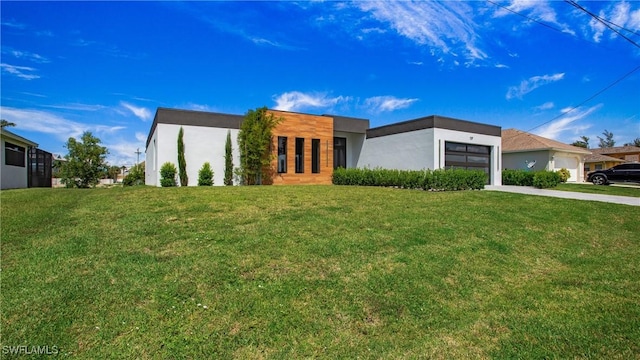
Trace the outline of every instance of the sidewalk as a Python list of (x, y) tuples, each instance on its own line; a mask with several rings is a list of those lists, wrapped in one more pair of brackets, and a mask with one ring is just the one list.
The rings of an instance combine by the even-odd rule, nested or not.
[(640, 206), (640, 198), (634, 197), (608, 195), (584, 193), (576, 192), (561, 191), (553, 190), (539, 189), (532, 187), (505, 185), (502, 186), (486, 185), (484, 190), (495, 191), (499, 191), (532, 195), (553, 197), (571, 199), (606, 202), (635, 206)]

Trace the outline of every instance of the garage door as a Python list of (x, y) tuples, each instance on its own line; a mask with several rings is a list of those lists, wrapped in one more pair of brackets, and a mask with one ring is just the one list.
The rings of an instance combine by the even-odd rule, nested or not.
[(449, 142), (445, 142), (445, 168), (452, 168), (484, 171), (487, 175), (487, 184), (490, 184), (490, 147), (488, 146)]
[(563, 168), (568, 169), (570, 176), (567, 182), (576, 182), (578, 178), (578, 161), (576, 158), (560, 156), (554, 156), (554, 171), (557, 171)]

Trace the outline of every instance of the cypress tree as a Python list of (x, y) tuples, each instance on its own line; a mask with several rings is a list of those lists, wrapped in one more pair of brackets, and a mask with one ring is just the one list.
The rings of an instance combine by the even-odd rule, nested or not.
[(183, 128), (181, 127), (178, 134), (177, 147), (178, 145), (178, 162), (180, 185), (183, 186), (188, 186), (188, 176), (186, 170), (186, 163), (184, 151), (183, 132)]
[(233, 156), (232, 151), (231, 136), (230, 131), (228, 131), (225, 146), (225, 162), (224, 181), (224, 185), (229, 186), (233, 185)]

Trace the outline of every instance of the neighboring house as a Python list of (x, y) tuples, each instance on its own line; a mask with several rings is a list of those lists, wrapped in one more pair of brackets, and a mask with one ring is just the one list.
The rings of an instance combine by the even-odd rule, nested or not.
[(1, 144), (0, 149), (2, 151), (0, 169), (0, 189), (5, 189), (35, 187), (51, 187), (52, 154), (37, 148), (38, 144), (3, 128), (0, 131)]
[[(584, 178), (586, 180), (588, 172), (607, 169), (614, 166), (625, 162), (625, 160), (605, 155), (601, 155), (596, 153), (591, 153), (593, 154), (586, 155), (584, 159)], [(591, 149), (592, 152), (596, 149)]]
[(588, 149), (577, 147), (515, 129), (502, 130), (502, 160), (504, 169), (528, 169), (534, 171), (544, 170), (555, 171), (565, 168), (569, 171), (570, 175), (568, 182), (582, 182), (585, 180), (584, 175), (584, 160), (585, 156), (591, 153)]
[[(489, 184), (501, 185), (500, 158), (500, 127), (436, 116), (432, 116), (370, 129), (369, 120), (335, 115), (315, 115), (274, 110), (267, 111), (284, 120), (273, 130), (274, 171), (273, 184), (331, 184), (334, 168), (379, 167), (394, 169), (414, 169), (465, 168), (484, 170), (489, 176)], [(224, 151), (227, 132), (231, 133), (234, 167), (238, 167), (240, 161), (237, 143), (238, 132), (245, 116), (205, 112), (158, 108), (147, 140), (146, 151), (146, 184), (160, 186), (160, 168), (166, 161), (177, 165), (177, 136), (181, 126), (184, 132), (185, 156), (190, 186), (197, 184), (198, 172), (204, 162), (209, 162), (214, 170), (214, 184), (222, 186), (224, 173)]]
[(597, 154), (604, 155), (622, 160), (626, 162), (640, 162), (640, 147), (632, 146), (620, 146), (622, 147), (600, 148), (589, 149), (593, 154)]

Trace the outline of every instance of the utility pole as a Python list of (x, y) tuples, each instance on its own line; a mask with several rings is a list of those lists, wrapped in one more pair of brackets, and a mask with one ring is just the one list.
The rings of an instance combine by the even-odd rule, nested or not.
[(141, 152), (138, 147), (136, 152), (135, 153), (137, 154), (137, 158), (136, 167), (139, 163), (139, 156), (141, 153)]

